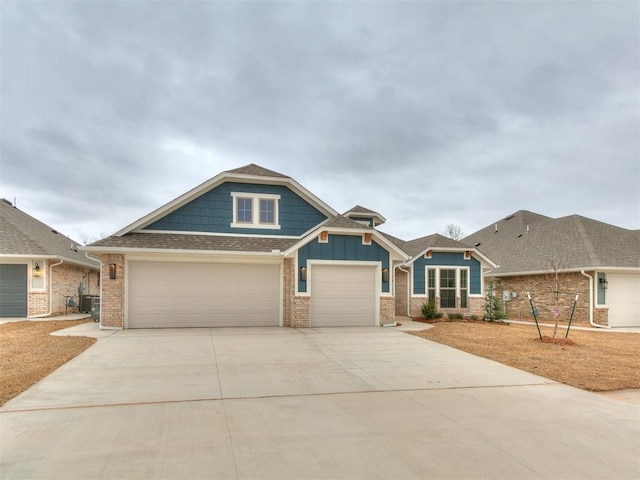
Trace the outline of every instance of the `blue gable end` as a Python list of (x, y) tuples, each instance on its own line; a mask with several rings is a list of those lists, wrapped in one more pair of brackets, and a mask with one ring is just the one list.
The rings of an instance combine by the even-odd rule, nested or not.
[[(145, 230), (181, 231), (188, 232), (223, 233), (297, 236), (301, 235), (328, 218), (309, 203), (285, 186), (252, 184), (226, 182), (213, 189), (146, 227)], [(279, 221), (280, 229), (268, 229), (237, 228), (231, 227), (233, 220), (233, 199), (230, 192), (241, 192), (246, 193), (280, 195), (279, 205)]]
[[(371, 245), (362, 245), (362, 236), (334, 235), (329, 235), (328, 239), (328, 243), (319, 243), (317, 238), (300, 248), (298, 252), (298, 269), (306, 264), (307, 260), (330, 260), (353, 261), (376, 261), (381, 262), (381, 269), (389, 268), (389, 252), (372, 240)], [(298, 281), (298, 292), (307, 292), (306, 288), (307, 282)], [(382, 292), (389, 293), (389, 282), (382, 282)]]
[(432, 258), (428, 259), (423, 255), (415, 260), (413, 264), (413, 280), (414, 284), (413, 293), (417, 295), (426, 294), (425, 279), (426, 267), (438, 266), (453, 267), (468, 267), (470, 271), (469, 274), (469, 280), (470, 286), (469, 293), (473, 295), (481, 294), (481, 264), (476, 258), (465, 259), (463, 252), (432, 252)]

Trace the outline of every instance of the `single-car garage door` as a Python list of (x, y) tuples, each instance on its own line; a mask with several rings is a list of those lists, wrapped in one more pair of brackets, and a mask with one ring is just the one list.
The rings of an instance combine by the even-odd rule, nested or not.
[(606, 291), (606, 302), (609, 306), (608, 319), (609, 326), (614, 327), (640, 326), (640, 279), (639, 275), (607, 274), (608, 288)]
[(158, 262), (133, 262), (129, 262), (128, 328), (137, 328), (255, 326), (279, 326), (280, 265), (242, 264), (213, 264)]
[(6, 318), (9, 317), (27, 317), (27, 266), (24, 264), (0, 264), (0, 317)]
[(311, 287), (310, 320), (312, 327), (333, 326), (376, 326), (376, 296), (375, 267), (370, 266), (324, 265), (313, 265), (311, 269)]

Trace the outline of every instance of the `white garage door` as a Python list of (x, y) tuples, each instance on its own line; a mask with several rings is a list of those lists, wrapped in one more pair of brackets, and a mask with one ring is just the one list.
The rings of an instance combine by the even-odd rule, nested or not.
[(640, 326), (640, 276), (636, 275), (621, 275), (607, 274), (608, 288), (606, 291), (606, 302), (609, 307), (608, 319), (610, 327)]
[(279, 326), (280, 265), (251, 265), (151, 262), (129, 262), (128, 328), (184, 327), (263, 326)]
[(313, 265), (311, 269), (311, 287), (310, 320), (312, 327), (333, 326), (376, 326), (376, 301), (375, 268), (370, 266), (355, 266)]

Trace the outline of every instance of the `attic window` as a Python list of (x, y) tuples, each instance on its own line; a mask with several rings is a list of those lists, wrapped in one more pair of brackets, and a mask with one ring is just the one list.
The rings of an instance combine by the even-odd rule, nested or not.
[(280, 195), (266, 194), (256, 194), (241, 192), (232, 192), (231, 194), (233, 201), (233, 221), (230, 227), (237, 228), (251, 228), (274, 229), (280, 229), (279, 220), (279, 205)]

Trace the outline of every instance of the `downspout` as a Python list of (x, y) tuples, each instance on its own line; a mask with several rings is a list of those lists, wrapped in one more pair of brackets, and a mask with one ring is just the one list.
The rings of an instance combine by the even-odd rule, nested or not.
[(593, 277), (589, 275), (583, 270), (581, 270), (580, 273), (589, 279), (589, 322), (591, 326), (598, 328), (612, 328), (607, 325), (601, 325), (594, 322), (593, 318), (594, 314), (593, 309), (594, 311), (593, 300)]
[(61, 259), (58, 263), (52, 264), (49, 267), (49, 308), (48, 312), (44, 314), (35, 315), (27, 317), (30, 319), (49, 317), (52, 311), (53, 295), (53, 278), (52, 273), (53, 267), (61, 265), (65, 261)]
[(97, 261), (100, 265), (99, 279), (100, 287), (100, 308), (99, 327), (102, 331), (103, 328), (102, 323), (102, 305), (103, 283), (102, 278), (103, 268), (103, 264), (100, 258), (96, 258), (89, 255), (89, 253), (85, 251), (85, 257), (90, 260)]

